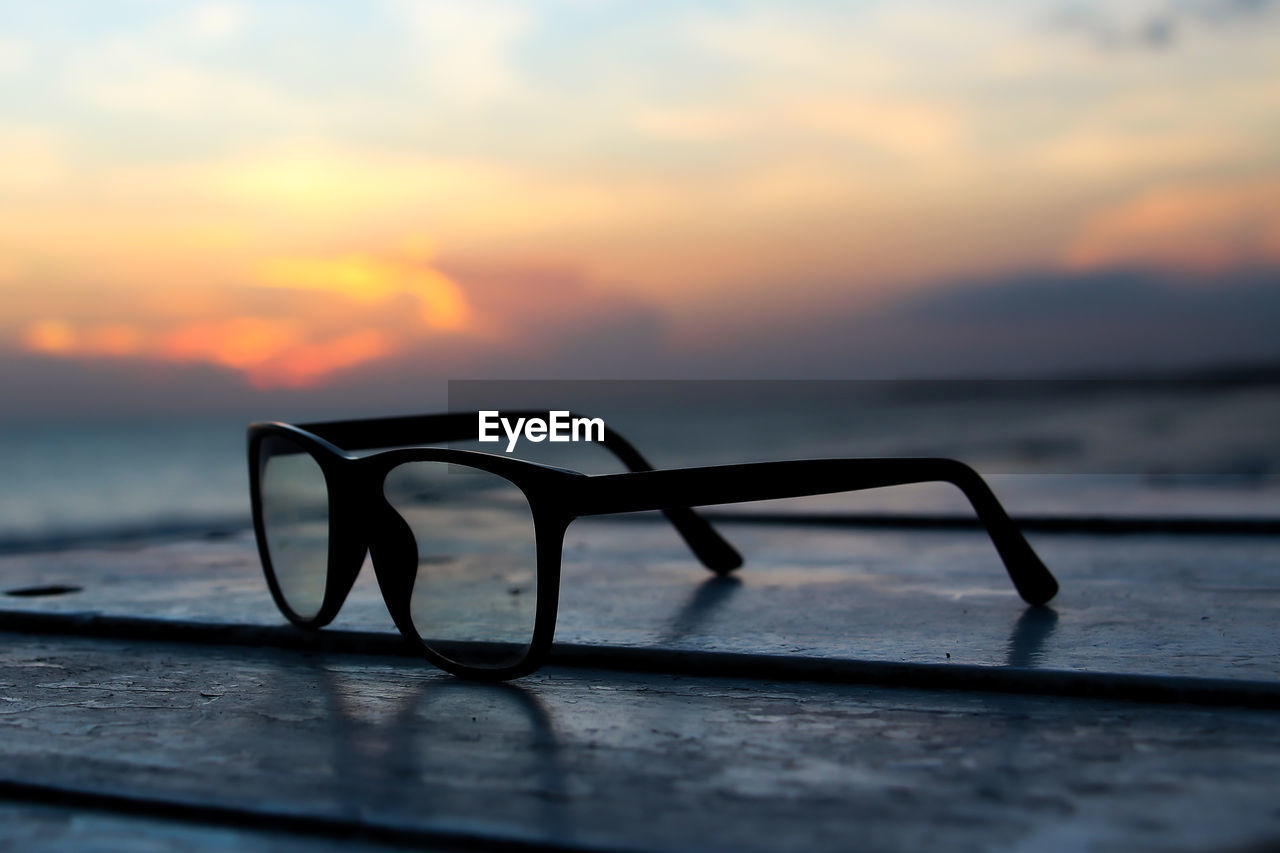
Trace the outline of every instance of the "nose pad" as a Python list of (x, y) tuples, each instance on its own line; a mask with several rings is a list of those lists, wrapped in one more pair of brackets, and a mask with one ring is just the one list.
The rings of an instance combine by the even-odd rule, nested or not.
[(418, 546), (411, 528), (399, 513), (388, 505), (384, 505), (374, 521), (370, 549), (374, 571), (385, 602), (396, 626), (408, 636), (416, 636), (411, 617), (411, 598), (418, 568)]

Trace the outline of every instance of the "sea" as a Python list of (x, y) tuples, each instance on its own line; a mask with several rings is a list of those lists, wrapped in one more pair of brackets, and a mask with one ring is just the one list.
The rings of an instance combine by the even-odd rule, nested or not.
[[(662, 468), (794, 458), (936, 456), (962, 459), (982, 471), (1013, 515), (1280, 519), (1280, 378), (1269, 376), (1183, 380), (864, 382), (469, 383), (450, 388), (450, 408), (568, 408), (603, 417)], [(244, 417), (0, 424), (0, 552), (26, 551), (132, 538), (197, 535), (245, 530), (250, 526)], [(786, 506), (830, 513), (965, 513), (964, 502), (948, 487), (920, 486), (786, 502)], [(520, 443), (514, 455), (594, 474), (621, 470), (598, 446)], [(364, 416), (414, 413), (410, 408), (335, 414)], [(502, 446), (463, 442), (453, 446), (502, 453)]]

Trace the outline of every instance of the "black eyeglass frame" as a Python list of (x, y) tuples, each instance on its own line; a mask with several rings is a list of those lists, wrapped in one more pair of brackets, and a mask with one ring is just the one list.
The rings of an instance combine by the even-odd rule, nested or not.
[[(961, 489), (982, 521), (1020, 596), (1030, 605), (1045, 605), (1058, 591), (1057, 582), (976, 471), (959, 461), (942, 458), (815, 459), (656, 470), (619, 434), (606, 428), (604, 445), (630, 469), (627, 473), (590, 475), (520, 459), (476, 451), (417, 446), (475, 437), (477, 413), (446, 414), (294, 425), (275, 422), (253, 423), (248, 428), (249, 474), (253, 521), (259, 553), (271, 596), (287, 620), (303, 628), (319, 629), (333, 620), (348, 595), (368, 553), (385, 603), (397, 628), (431, 662), (456, 676), (496, 682), (529, 674), (543, 665), (551, 648), (558, 610), (563, 540), (569, 524), (581, 517), (658, 510), (665, 514), (704, 565), (717, 574), (726, 574), (742, 564), (741, 557), (693, 507), (827, 494), (925, 482), (948, 482)], [(501, 477), (519, 488), (528, 502), (535, 529), (537, 599), (532, 637), (524, 658), (508, 666), (486, 667), (463, 665), (433, 650), (414, 625), (409, 606), (419, 567), (418, 547), (411, 528), (383, 495), (384, 480), (393, 469), (408, 462), (440, 462), (466, 466)], [(301, 616), (290, 607), (275, 576), (265, 534), (261, 494), (262, 443), (271, 436), (285, 439), (308, 453), (320, 467), (327, 487), (329, 511), (327, 576), (322, 604), (314, 617)], [(390, 448), (363, 456), (353, 451)]]

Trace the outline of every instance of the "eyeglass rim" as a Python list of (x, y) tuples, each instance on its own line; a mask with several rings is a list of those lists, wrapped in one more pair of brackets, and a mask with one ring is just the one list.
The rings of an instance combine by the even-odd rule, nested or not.
[[(298, 426), (278, 422), (252, 423), (248, 435), (251, 506), (258, 552), (271, 596), (283, 615), (293, 624), (306, 629), (321, 629), (336, 617), (363, 565), (365, 554), (371, 552), (383, 599), (397, 628), (429, 661), (445, 670), (471, 679), (501, 681), (525, 675), (537, 669), (550, 651), (558, 608), (563, 536), (573, 516), (560, 498), (567, 481), (585, 478), (584, 474), (520, 459), (475, 451), (428, 447), (395, 448), (363, 455), (352, 454)], [(456, 464), (499, 476), (520, 490), (528, 502), (534, 523), (537, 592), (533, 634), (523, 656), (509, 665), (494, 667), (463, 664), (438, 652), (420, 635), (409, 613), (411, 588), (408, 548), (377, 542), (380, 533), (393, 542), (413, 533), (394, 529), (405, 523), (389, 505), (378, 507), (383, 480), (396, 466), (419, 461)], [(261, 495), (262, 443), (272, 436), (292, 442), (316, 462), (324, 477), (329, 499), (329, 547), (323, 603), (313, 617), (300, 616), (289, 604), (278, 581), (267, 543)], [(414, 549), (412, 571), (417, 572), (417, 557)]]

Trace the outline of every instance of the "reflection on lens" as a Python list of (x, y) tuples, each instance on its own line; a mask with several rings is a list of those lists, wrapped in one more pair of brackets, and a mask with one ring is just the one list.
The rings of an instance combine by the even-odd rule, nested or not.
[(464, 666), (496, 668), (514, 665), (526, 657), (533, 635), (537, 602), (535, 533), (531, 510), (521, 489), (503, 478), (478, 469), (438, 462), (411, 462), (392, 469), (385, 482), (387, 500), (408, 523), (417, 542), (418, 566), (411, 602), (413, 626), (429, 648)]
[(327, 579), (329, 540), (329, 506), (327, 485), (321, 468), (311, 455), (289, 440), (273, 436), (264, 439), (261, 448), (260, 489), (264, 532), (272, 570), (283, 597), (290, 608), (299, 618), (310, 619), (317, 615), (323, 603)]

